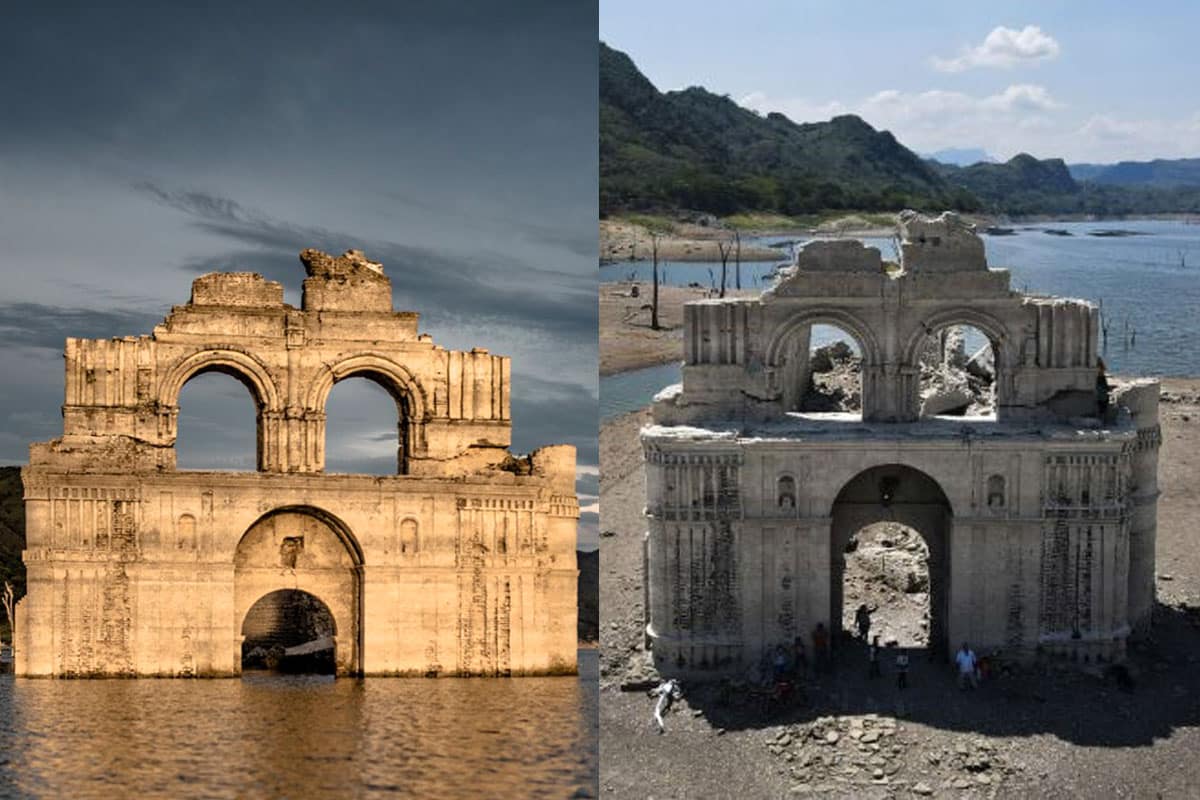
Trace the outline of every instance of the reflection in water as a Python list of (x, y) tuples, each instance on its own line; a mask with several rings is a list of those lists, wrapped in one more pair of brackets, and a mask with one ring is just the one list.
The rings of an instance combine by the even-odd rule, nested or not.
[(598, 778), (598, 658), (595, 649), (579, 652), (579, 677), (499, 679), (334, 679), (323, 676), (252, 675), (241, 680), (31, 680), (0, 676), (0, 794), (87, 798), (123, 796), (290, 797), (411, 795), (425, 797), (595, 797)]

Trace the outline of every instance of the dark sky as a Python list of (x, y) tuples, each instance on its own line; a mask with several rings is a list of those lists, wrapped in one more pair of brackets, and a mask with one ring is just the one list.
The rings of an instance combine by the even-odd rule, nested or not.
[[(396, 308), (422, 312), (421, 329), (447, 348), (485, 347), (513, 358), (514, 451), (552, 443), (573, 443), (579, 450), (583, 546), (595, 546), (597, 477), (597, 69), (597, 9), (588, 2), (480, 2), (346, 4), (250, 3), (187, 9), (181, 4), (94, 4), (67, 11), (63, 4), (7, 3), (0, 31), (0, 244), (0, 463), (25, 463), (28, 444), (61, 434), (64, 337), (147, 334), (172, 306), (187, 301), (191, 279), (212, 270), (250, 270), (284, 283), (287, 301), (298, 304), (303, 271), (296, 254), (307, 246), (338, 253), (355, 246), (383, 265), (393, 282)], [(253, 411), (248, 393), (232, 379), (206, 375), (185, 388), (181, 418), (180, 463), (197, 467), (234, 467), (253, 459)], [(357, 379), (338, 386), (330, 400), (330, 469), (375, 472), (394, 462), (395, 405), (375, 386)]]

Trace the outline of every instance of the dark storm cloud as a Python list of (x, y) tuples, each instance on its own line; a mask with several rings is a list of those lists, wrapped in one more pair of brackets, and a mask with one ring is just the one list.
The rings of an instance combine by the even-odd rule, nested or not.
[[(5, 6), (0, 41), (9, 69), (0, 70), (0, 103), (9, 113), (0, 130), (0, 274), (0, 374), (21, 377), (0, 394), (0, 461), (24, 461), (29, 444), (61, 433), (62, 345), (67, 336), (100, 338), (148, 333), (187, 292), (187, 281), (210, 270), (255, 271), (281, 283), (295, 302), (303, 273), (296, 255), (307, 246), (335, 253), (357, 247), (382, 263), (393, 283), (396, 307), (421, 311), (422, 328), (448, 347), (483, 346), (513, 358), (514, 451), (560, 442), (577, 445), (581, 466), (596, 464), (597, 19), (594, 4), (545, 0), (508, 4), (456, 1), (423, 4), (266, 2), (236, 4), (46, 3), (18, 0)], [(253, 464), (253, 407), (242, 387), (189, 385), (180, 446), (213, 467)], [(345, 425), (329, 454), (331, 468), (374, 472), (395, 466), (386, 411), (366, 413), (366, 401), (351, 392)], [(592, 512), (585, 512), (580, 536), (594, 538)]]
[(240, 249), (221, 256), (186, 259), (180, 266), (196, 273), (228, 268), (231, 262), (255, 269), (271, 279), (290, 284), (296, 277), (297, 253), (308, 246), (338, 254), (352, 247), (364, 250), (372, 259), (383, 262), (398, 296), (419, 296), (421, 306), (439, 309), (445, 315), (495, 319), (547, 328), (569, 335), (594, 335), (598, 322), (594, 273), (582, 276), (534, 267), (499, 254), (451, 258), (435, 250), (358, 237), (352, 235), (278, 221), (229, 199), (197, 191), (170, 191), (147, 181), (134, 185), (135, 190), (164, 205), (187, 214), (195, 227), (257, 249)]
[(86, 308), (54, 306), (39, 303), (20, 302), (16, 303), (0, 303), (0, 344), (7, 346), (30, 346), (62, 351), (67, 337), (90, 338), (105, 338), (149, 331), (163, 319), (166, 309), (155, 311), (132, 309), (99, 310)]
[(546, 444), (571, 444), (577, 448), (577, 459), (580, 464), (598, 464), (597, 416), (598, 412), (598, 399), (585, 387), (570, 383), (558, 383), (525, 376), (520, 380), (521, 394), (512, 396), (513, 447), (522, 453)]

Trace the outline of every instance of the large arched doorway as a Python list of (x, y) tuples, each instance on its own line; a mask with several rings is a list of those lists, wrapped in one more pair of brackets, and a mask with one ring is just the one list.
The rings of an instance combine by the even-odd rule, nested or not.
[(257, 669), (324, 674), (336, 674), (336, 622), (329, 607), (315, 595), (296, 589), (281, 589), (266, 594), (251, 606), (242, 624), (242, 671)]
[[(287, 655), (313, 657), (294, 661), (294, 666), (323, 663), (323, 659), (332, 658), (334, 671), (339, 675), (360, 674), (362, 670), (362, 552), (346, 527), (333, 516), (312, 507), (279, 508), (261, 518), (247, 530), (238, 545), (234, 558), (235, 610), (238, 627), (244, 638), (236, 657), (241, 661), (261, 646), (265, 652), (241, 663), (254, 668), (272, 649), (302, 648)], [(317, 657), (316, 652), (331, 649), (333, 653)]]
[[(900, 601), (916, 607), (907, 610), (920, 612), (923, 604), (928, 616), (923, 638), (931, 653), (946, 653), (949, 592), (950, 535), (953, 515), (950, 503), (938, 483), (921, 471), (905, 465), (889, 464), (866, 469), (847, 482), (838, 494), (831, 511), (831, 601), (830, 618), (836, 632), (843, 629), (843, 619), (852, 619), (857, 607), (847, 607), (847, 595), (858, 602), (857, 585), (846, 590), (847, 564), (854, 568), (857, 548), (867, 543), (883, 543), (885, 549), (900, 545), (905, 553), (897, 553), (890, 567), (904, 571), (917, 565), (913, 583), (902, 573), (896, 586), (902, 586)], [(928, 595), (923, 603), (913, 603), (907, 591), (910, 587), (915, 595), (923, 591)], [(888, 580), (888, 565), (884, 559), (877, 574), (881, 580)], [(912, 629), (912, 623), (897, 619), (891, 624), (898, 629)], [(919, 643), (910, 641), (900, 645), (911, 647)]]

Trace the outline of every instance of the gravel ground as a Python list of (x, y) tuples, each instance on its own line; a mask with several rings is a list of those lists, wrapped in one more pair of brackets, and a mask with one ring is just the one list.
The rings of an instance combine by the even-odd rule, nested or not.
[(1153, 639), (1130, 655), (1134, 691), (1124, 691), (1111, 679), (1048, 668), (994, 676), (975, 691), (959, 692), (949, 667), (914, 654), (909, 690), (898, 690), (887, 660), (882, 678), (868, 679), (861, 643), (840, 641), (833, 671), (809, 683), (806, 700), (769, 714), (764, 700), (742, 689), (690, 686), (666, 718), (667, 734), (658, 736), (651, 718), (653, 702), (644, 691), (622, 691), (622, 684), (649, 676), (641, 646), (642, 593), (641, 556), (643, 477), (637, 431), (649, 416), (638, 411), (601, 428), (601, 542), (601, 793), (610, 797), (696, 798), (871, 797), (1200, 797), (1200, 595), (1200, 548), (1195, 547), (1200, 510), (1200, 379), (1166, 379), (1164, 390), (1158, 541), (1158, 598)]

